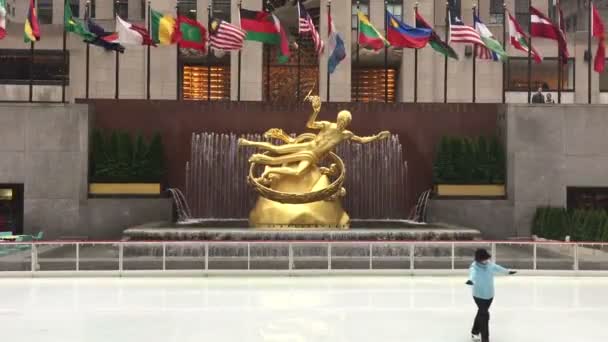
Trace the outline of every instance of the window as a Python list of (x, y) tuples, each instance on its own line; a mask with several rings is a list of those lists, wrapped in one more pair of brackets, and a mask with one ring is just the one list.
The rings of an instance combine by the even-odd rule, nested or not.
[[(608, 92), (608, 71), (607, 73), (606, 71), (599, 74), (599, 84), (600, 92)], [(608, 63), (608, 60), (606, 60), (606, 63)], [(595, 50), (592, 51), (595, 53)], [(593, 58), (595, 57), (594, 55)]]
[(515, 0), (515, 13), (516, 19), (519, 23), (523, 30), (526, 32), (528, 31), (529, 21), (530, 21), (529, 8), (529, 0)]
[(129, 17), (128, 4), (128, 0), (117, 0), (115, 6), (115, 13), (123, 19), (128, 19)]
[(196, 0), (178, 0), (178, 13), (187, 17), (196, 20), (197, 16), (197, 4)]
[(230, 100), (230, 65), (216, 65), (208, 67), (201, 65), (184, 65), (183, 69), (182, 92), (184, 100), (208, 100), (209, 93), (208, 82), (210, 79), (211, 93), (211, 100)]
[(457, 17), (462, 19), (461, 14), (461, 0), (450, 0), (448, 1), (450, 13), (450, 16), (453, 20), (456, 16)]
[(388, 11), (394, 15), (397, 18), (402, 21), (403, 21), (403, 5), (401, 0), (389, 0), (386, 6)]
[[(385, 102), (385, 79), (386, 73), (384, 68), (372, 67), (364, 67), (360, 68), (353, 68), (352, 70), (351, 97), (354, 102)], [(388, 102), (395, 102), (396, 96), (396, 80), (397, 70), (392, 68), (388, 69)]]
[[(64, 67), (63, 51), (59, 50), (41, 50), (37, 49), (34, 56), (33, 71), (34, 84), (51, 85), (61, 85), (64, 77), (68, 77), (66, 71), (69, 64), (69, 54), (68, 57), (68, 63)], [(28, 84), (30, 77), (30, 50), (0, 49), (0, 84)]]
[(91, 0), (90, 3), (90, 17), (92, 18), (96, 18), (96, 0)]
[(365, 14), (365, 15), (369, 17), (369, 0), (365, 0), (363, 1), (359, 1), (359, 6), (357, 9), (357, 2), (355, 1), (352, 2), (351, 9), (352, 17), (351, 21), (352, 27), (353, 30), (357, 30), (358, 26), (358, 17), (357, 12), (358, 10)]
[(589, 210), (594, 209), (601, 209), (608, 210), (608, 187), (567, 187), (567, 209), (585, 209)]
[(0, 184), (0, 231), (11, 231), (15, 235), (19, 235), (23, 233), (23, 191), (24, 189), (23, 184)]
[(80, 17), (80, 0), (69, 0), (70, 5), (72, 13), (73, 16), (77, 18)]
[(229, 22), (231, 21), (231, 1), (229, 0), (212, 0), (212, 17), (214, 18), (218, 18), (226, 21)]
[(53, 0), (38, 0), (37, 5), (38, 7), (37, 12), (40, 25), (41, 24), (52, 24), (53, 16)]
[(503, 0), (490, 0), (490, 18), (489, 23), (492, 24), (503, 24), (504, 14)]
[[(537, 64), (532, 61), (531, 80), (531, 88), (533, 92), (537, 89), (541, 88), (546, 91), (557, 91), (558, 85), (557, 58), (553, 57), (543, 59), (542, 63)], [(528, 60), (524, 57), (510, 57), (507, 64), (507, 80), (506, 89), (509, 91), (528, 91), (527, 70), (528, 72)], [(567, 65), (564, 65), (562, 75), (562, 91), (574, 91), (575, 87), (574, 81), (575, 77), (574, 58), (569, 58)]]

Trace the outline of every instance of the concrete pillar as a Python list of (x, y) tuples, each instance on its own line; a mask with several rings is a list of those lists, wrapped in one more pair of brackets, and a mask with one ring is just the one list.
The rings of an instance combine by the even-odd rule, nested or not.
[(197, 0), (197, 20), (206, 27), (208, 26), (208, 6), (212, 4), (212, 0)]
[[(131, 21), (138, 22), (142, 22), (146, 19), (144, 18), (148, 15), (144, 12), (147, 8), (147, 0), (142, 3), (142, 1), (140, 0), (129, 0), (128, 5), (128, 10), (129, 20)], [(144, 6), (143, 10), (142, 6)]]
[(114, 17), (114, 11), (115, 1), (113, 0), (95, 0), (95, 18), (98, 19), (104, 20), (105, 19), (113, 19)]
[[(380, 32), (384, 32), (384, 13), (385, 5), (383, 0), (369, 0), (369, 18), (372, 24)], [(349, 9), (350, 11), (350, 6)]]
[[(240, 82), (241, 94), (240, 100), (245, 101), (262, 101), (262, 86), (263, 72), (262, 68), (263, 52), (263, 46), (260, 42), (245, 41), (243, 49), (241, 51), (241, 78)], [(238, 72), (238, 52), (231, 53), (231, 100), (237, 100), (238, 89), (239, 85)], [(262, 0), (244, 0), (242, 3), (243, 8), (254, 10), (262, 10)], [(232, 0), (232, 4), (231, 13), (232, 23), (239, 25), (240, 16), (238, 6), (238, 0)]]
[[(352, 38), (351, 31), (351, 0), (332, 0), (331, 5), (332, 20), (337, 31), (343, 39), (346, 51), (346, 56), (338, 65), (335, 71), (330, 75), (330, 102), (349, 102), (351, 99), (351, 62), (353, 57), (351, 54)], [(327, 62), (331, 51), (327, 48), (324, 54), (321, 56), (319, 64), (319, 90), (321, 98), (327, 102)], [(327, 0), (320, 1), (321, 6), (320, 35), (327, 42), (328, 23), (327, 20)]]

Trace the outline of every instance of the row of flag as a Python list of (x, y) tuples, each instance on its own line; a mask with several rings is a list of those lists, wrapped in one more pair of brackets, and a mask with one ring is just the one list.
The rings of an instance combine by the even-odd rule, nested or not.
[[(180, 15), (175, 17), (151, 9), (150, 33), (146, 28), (128, 22), (117, 16), (115, 32), (107, 32), (90, 18), (87, 9), (84, 21), (74, 18), (66, 0), (64, 14), (65, 29), (82, 37), (86, 42), (124, 53), (124, 45), (146, 45), (151, 46), (177, 44), (181, 47), (207, 51), (207, 44), (215, 50), (230, 51), (241, 50), (245, 39), (279, 46), (278, 62), (286, 62), (289, 57), (289, 42), (287, 32), (276, 15), (270, 12), (240, 9), (240, 27), (219, 19), (212, 19), (209, 31), (197, 21)], [(416, 11), (414, 28), (404, 23), (386, 10), (386, 38), (375, 28), (364, 13), (358, 12), (358, 33), (357, 42), (360, 47), (377, 50), (387, 47), (419, 49), (429, 45), (436, 51), (450, 58), (459, 59), (450, 43), (474, 44), (476, 58), (505, 62), (508, 56), (503, 47), (476, 14), (473, 26), (465, 25), (457, 16), (453, 21), (449, 14), (449, 42), (444, 42), (422, 16)], [(534, 7), (530, 6), (530, 36), (556, 40), (562, 61), (566, 62), (569, 55), (562, 12), (558, 5), (559, 14), (555, 23)], [(513, 48), (529, 54), (539, 64), (543, 58), (531, 45), (531, 40), (514, 17), (507, 11), (509, 42)], [(344, 40), (336, 30), (330, 14), (328, 14), (328, 40), (329, 53), (328, 70), (331, 74), (346, 55)], [(309, 35), (313, 41), (316, 53), (320, 55), (325, 50), (325, 44), (304, 6), (298, 0), (296, 4), (298, 12), (298, 35)], [(604, 26), (598, 9), (591, 3), (592, 35), (598, 42), (594, 65), (595, 72), (603, 72), (605, 61)], [(40, 41), (40, 32), (34, 0), (30, 0), (24, 31), (24, 42)], [(0, 0), (0, 39), (6, 36), (6, 0)]]

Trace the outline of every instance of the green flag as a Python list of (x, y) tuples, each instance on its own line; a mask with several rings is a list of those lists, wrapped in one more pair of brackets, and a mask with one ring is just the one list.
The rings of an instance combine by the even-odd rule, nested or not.
[(475, 28), (478, 32), (480, 36), (486, 47), (490, 50), (495, 53), (499, 60), (504, 62), (508, 59), (508, 55), (503, 48), (500, 42), (494, 38), (491, 32), (483, 22), (476, 16), (474, 16)]
[(88, 41), (96, 39), (96, 35), (90, 32), (82, 22), (74, 18), (71, 9), (71, 7), (68, 1), (65, 1), (64, 14), (64, 26), (66, 31), (74, 33), (80, 36)]

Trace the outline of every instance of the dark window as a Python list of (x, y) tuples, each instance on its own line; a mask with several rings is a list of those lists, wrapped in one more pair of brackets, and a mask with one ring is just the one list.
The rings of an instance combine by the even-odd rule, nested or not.
[(0, 184), (0, 231), (5, 232), (10, 231), (14, 235), (18, 235), (23, 234), (23, 184)]
[(231, 1), (229, 0), (213, 0), (212, 3), (212, 17), (215, 18), (221, 19), (226, 21), (229, 22), (231, 21)]
[(91, 0), (90, 3), (90, 16), (91, 18), (95, 18), (96, 16), (96, 0)]
[(403, 19), (403, 4), (401, 0), (389, 0), (387, 3), (387, 10), (391, 13), (397, 18), (402, 21)]
[(528, 30), (529, 23), (530, 19), (529, 10), (529, 0), (515, 0), (515, 15), (516, 19), (524, 31), (527, 32)]
[(41, 24), (52, 24), (53, 16), (53, 0), (38, 0), (37, 5), (38, 8), (37, 11), (39, 22)]
[(461, 0), (449, 0), (448, 3), (449, 4), (450, 16), (452, 19), (456, 17), (462, 19), (461, 14)]
[(567, 209), (601, 209), (608, 210), (608, 187), (567, 187)]
[(499, 24), (503, 23), (504, 13), (503, 0), (490, 0), (490, 7), (489, 11), (490, 13), (490, 18), (489, 22), (492, 24)]
[[(558, 66), (557, 58), (553, 57), (543, 59), (542, 63), (537, 64), (532, 61), (531, 76), (531, 89), (533, 92), (540, 87), (544, 90), (557, 91), (558, 85)], [(508, 91), (528, 91), (528, 86), (527, 76), (528, 74), (528, 61), (526, 57), (509, 57), (507, 65), (507, 82), (506, 87)], [(563, 65), (562, 78), (562, 90), (567, 91), (573, 91), (575, 88), (575, 74), (574, 59), (570, 58), (567, 65)]]
[(129, 18), (128, 4), (128, 0), (117, 0), (115, 4), (115, 8), (116, 14), (125, 20)]
[(69, 0), (70, 5), (72, 13), (73, 16), (77, 18), (80, 17), (80, 0)]
[[(357, 30), (358, 24), (358, 16), (357, 12), (358, 10), (365, 14), (369, 19), (369, 0), (362, 0), (364, 1), (359, 1), (359, 5), (357, 5), (357, 2), (355, 1), (352, 2), (351, 9), (352, 17), (351, 21), (352, 27), (353, 30)], [(359, 6), (358, 9), (356, 7)]]
[[(63, 51), (59, 50), (44, 50), (36, 49), (34, 57), (33, 70), (33, 79), (35, 84), (50, 85), (61, 85), (64, 77), (68, 77), (66, 71), (69, 64), (69, 53), (67, 57), (68, 63), (64, 67)], [(30, 60), (31, 62), (30, 50), (0, 49), (0, 84), (28, 84), (30, 77)]]
[(197, 4), (196, 0), (179, 0), (178, 3), (178, 12), (179, 14), (195, 20), (197, 19)]

